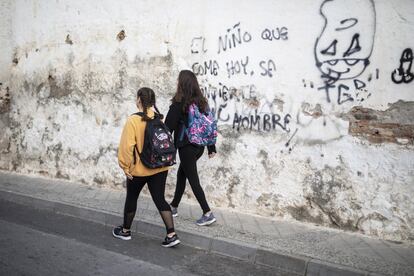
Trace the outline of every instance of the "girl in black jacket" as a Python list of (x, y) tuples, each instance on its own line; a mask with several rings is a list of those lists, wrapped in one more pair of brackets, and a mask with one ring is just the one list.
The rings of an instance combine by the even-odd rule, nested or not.
[[(179, 73), (176, 95), (172, 99), (172, 103), (166, 118), (165, 123), (170, 130), (174, 135), (175, 144), (178, 149), (180, 160), (180, 165), (177, 174), (177, 183), (173, 201), (171, 202), (172, 212), (174, 217), (178, 216), (177, 209), (185, 189), (186, 179), (188, 179), (193, 192), (203, 211), (203, 215), (196, 223), (201, 226), (209, 225), (215, 222), (216, 220), (206, 200), (204, 192), (200, 184), (197, 168), (197, 161), (202, 155), (204, 151), (204, 146), (195, 145), (190, 143), (186, 135), (182, 135), (185, 127), (188, 127), (188, 109), (191, 104), (195, 103), (198, 107), (201, 113), (205, 113), (208, 109), (208, 104), (207, 100), (203, 95), (201, 91), (196, 77), (194, 73), (188, 70), (184, 70)], [(215, 144), (211, 146), (207, 146), (209, 158), (215, 157), (216, 151)]]

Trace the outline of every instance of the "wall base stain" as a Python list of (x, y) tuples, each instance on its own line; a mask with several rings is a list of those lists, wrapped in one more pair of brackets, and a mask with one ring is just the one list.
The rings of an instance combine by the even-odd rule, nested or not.
[[(325, 166), (324, 170), (316, 170), (304, 179), (304, 194), (307, 204), (303, 206), (295, 207), (290, 208), (292, 216), (299, 219), (321, 224), (326, 224), (333, 227), (354, 231), (358, 230), (357, 224), (361, 215), (360, 211), (359, 204), (356, 200), (356, 195), (352, 185), (349, 181), (347, 175), (346, 170), (342, 165), (335, 167)], [(341, 201), (339, 198), (346, 199)], [(313, 209), (311, 213), (310, 209)]]
[(72, 92), (71, 86), (72, 80), (70, 76), (68, 76), (64, 79), (62, 84), (60, 86), (59, 84), (55, 77), (51, 75), (48, 76), (48, 81), (50, 89), (50, 92), (49, 97), (52, 98), (57, 98), (57, 99), (70, 95)]
[(0, 84), (0, 114), (8, 113), (10, 110), (11, 106), (11, 99), (10, 90), (8, 86), (4, 87), (2, 86), (4, 85)]

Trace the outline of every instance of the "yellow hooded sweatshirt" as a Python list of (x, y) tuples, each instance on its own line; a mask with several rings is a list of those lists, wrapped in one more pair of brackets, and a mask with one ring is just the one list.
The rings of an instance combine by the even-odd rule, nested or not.
[[(137, 145), (139, 152), (142, 152), (144, 141), (144, 137), (146, 122), (141, 119), (143, 117), (136, 115), (129, 116), (125, 125), (122, 133), (118, 151), (118, 162), (123, 171), (132, 175), (133, 176), (148, 176), (156, 174), (163, 171), (167, 171), (169, 167), (158, 168), (156, 169), (151, 169), (144, 166), (140, 160), (138, 153), (136, 152), (135, 145)], [(151, 119), (154, 115), (154, 112), (151, 108), (147, 110), (147, 114)], [(135, 150), (136, 162), (134, 165), (134, 151)]]

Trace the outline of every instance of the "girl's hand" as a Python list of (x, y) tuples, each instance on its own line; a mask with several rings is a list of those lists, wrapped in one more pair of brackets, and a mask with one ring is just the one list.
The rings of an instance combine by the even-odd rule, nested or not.
[(214, 157), (216, 154), (215, 152), (210, 153), (212, 154), (208, 154), (208, 156), (210, 159)]
[(126, 177), (130, 180), (134, 179), (133, 178), (133, 177), (129, 172), (125, 172)]

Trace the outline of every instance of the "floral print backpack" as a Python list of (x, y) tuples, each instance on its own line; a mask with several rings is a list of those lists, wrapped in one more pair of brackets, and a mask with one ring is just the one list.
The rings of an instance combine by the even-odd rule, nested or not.
[(193, 144), (203, 146), (212, 145), (216, 144), (217, 136), (217, 123), (214, 118), (214, 114), (210, 109), (205, 113), (201, 113), (197, 105), (194, 103), (189, 106), (188, 115), (188, 127), (185, 127), (184, 131), (187, 136), (190, 143)]

